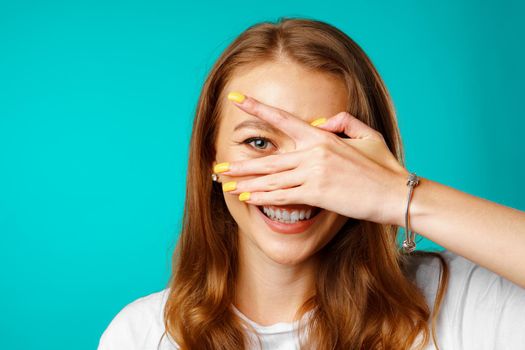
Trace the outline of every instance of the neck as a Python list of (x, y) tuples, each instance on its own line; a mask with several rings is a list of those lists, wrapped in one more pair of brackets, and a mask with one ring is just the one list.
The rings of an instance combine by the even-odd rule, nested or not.
[(270, 325), (280, 322), (295, 322), (295, 313), (299, 308), (315, 291), (315, 283), (314, 278), (318, 261), (313, 257), (305, 261), (295, 264), (283, 264), (271, 259), (252, 244), (243, 244), (243, 239), (239, 239), (239, 261), (234, 304), (243, 314), (253, 321), (264, 326)]

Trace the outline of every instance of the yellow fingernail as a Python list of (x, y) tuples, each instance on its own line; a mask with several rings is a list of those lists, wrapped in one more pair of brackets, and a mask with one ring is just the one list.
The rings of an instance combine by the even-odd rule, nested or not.
[(325, 123), (327, 119), (323, 117), (321, 118), (316, 119), (310, 123), (313, 126), (318, 126)]
[(240, 201), (245, 201), (250, 199), (250, 192), (243, 192), (238, 196), (240, 197), (238, 197)]
[(222, 162), (224, 163), (219, 163), (214, 166), (214, 171), (215, 173), (219, 173), (224, 172), (229, 170), (229, 163), (227, 162)]
[(236, 102), (241, 103), (244, 101), (245, 97), (242, 93), (236, 92), (230, 92), (227, 97), (228, 99)]
[(224, 183), (223, 182), (222, 188), (224, 192), (226, 192), (231, 191), (236, 189), (236, 181), (232, 181)]

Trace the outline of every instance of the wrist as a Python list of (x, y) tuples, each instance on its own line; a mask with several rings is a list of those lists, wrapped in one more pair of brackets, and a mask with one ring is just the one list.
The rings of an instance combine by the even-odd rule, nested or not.
[[(405, 227), (405, 217), (407, 209), (408, 195), (410, 188), (407, 184), (409, 178), (410, 172), (404, 168), (403, 171), (398, 174), (395, 189), (394, 204), (395, 208), (393, 210), (394, 215), (393, 220), (393, 224), (401, 227)], [(409, 209), (409, 215), (411, 210)]]

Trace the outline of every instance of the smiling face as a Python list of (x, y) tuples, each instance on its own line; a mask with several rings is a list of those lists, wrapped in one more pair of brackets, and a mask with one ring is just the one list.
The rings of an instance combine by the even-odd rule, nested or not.
[[(239, 227), (239, 246), (244, 256), (256, 255), (263, 259), (270, 259), (279, 264), (294, 265), (308, 260), (331, 239), (348, 219), (336, 213), (298, 203), (295, 205), (258, 207), (238, 200), (238, 195), (223, 193), (229, 210)], [(305, 121), (310, 122), (320, 117), (328, 118), (346, 109), (347, 99), (347, 91), (343, 81), (329, 74), (309, 71), (296, 64), (286, 60), (276, 62), (269, 62), (246, 69), (236, 71), (224, 90), (226, 96), (229, 91), (237, 91), (253, 97), (261, 102), (284, 110)], [(216, 144), (216, 158), (214, 163), (237, 161), (294, 151), (295, 143), (291, 137), (260, 119), (241, 110), (224, 97), (223, 106)], [(241, 181), (250, 177), (230, 177), (220, 173), (220, 182)], [(276, 218), (278, 211), (280, 219)]]

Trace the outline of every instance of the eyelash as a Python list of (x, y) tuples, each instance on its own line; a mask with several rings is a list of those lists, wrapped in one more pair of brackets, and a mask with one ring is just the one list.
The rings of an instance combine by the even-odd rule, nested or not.
[(258, 148), (249, 144), (253, 142), (253, 141), (262, 140), (273, 145), (273, 144), (270, 139), (267, 138), (262, 136), (255, 136), (257, 137), (252, 137), (248, 138), (241, 142), (243, 144), (249, 145), (255, 150), (260, 152), (266, 150), (268, 146), (267, 146), (264, 148)]

